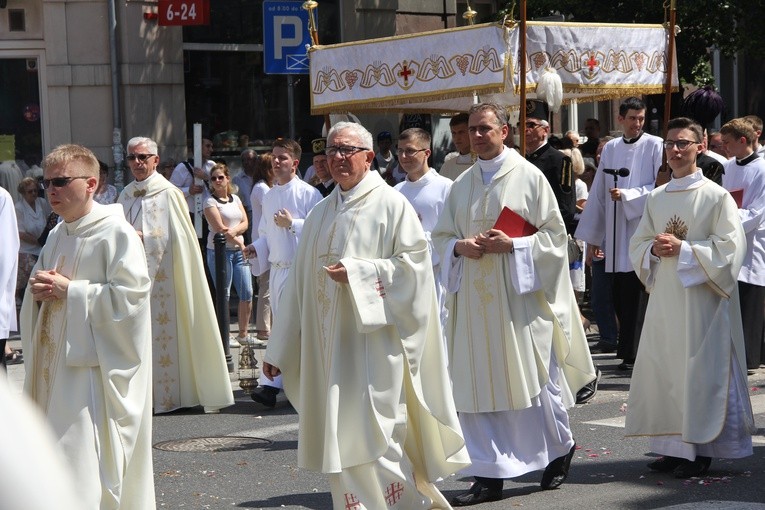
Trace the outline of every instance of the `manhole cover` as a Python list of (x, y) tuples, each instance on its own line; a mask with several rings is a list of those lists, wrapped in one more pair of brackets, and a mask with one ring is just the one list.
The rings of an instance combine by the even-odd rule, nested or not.
[(159, 450), (175, 452), (220, 452), (239, 451), (259, 448), (271, 444), (270, 440), (260, 438), (240, 436), (219, 436), (217, 437), (203, 437), (174, 440), (160, 442), (155, 444), (154, 448)]

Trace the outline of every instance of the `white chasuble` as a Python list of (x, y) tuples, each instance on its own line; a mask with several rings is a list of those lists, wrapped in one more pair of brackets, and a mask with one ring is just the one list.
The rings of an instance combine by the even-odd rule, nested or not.
[[(738, 383), (742, 413), (740, 425), (751, 433), (754, 423), (747, 389), (744, 344), (737, 288), (737, 278), (746, 250), (745, 237), (734, 201), (726, 190), (702, 177), (700, 171), (683, 179), (696, 184), (682, 186), (674, 180), (649, 194), (644, 214), (630, 245), (630, 252), (634, 268), (650, 295), (629, 394), (625, 434), (630, 435), (665, 436), (678, 435), (684, 442), (702, 444), (714, 441), (724, 428), (732, 377), (742, 378)], [(680, 257), (652, 257), (649, 252), (655, 235), (668, 231), (683, 241)], [(732, 371), (734, 363), (740, 368)]]
[(177, 409), (202, 405), (206, 412), (213, 412), (233, 404), (233, 395), (214, 309), (204, 272), (199, 246), (183, 195), (178, 189), (157, 172), (143, 181), (132, 181), (122, 192), (118, 201), (123, 207), (127, 218), (137, 230), (143, 231), (143, 239), (152, 287), (152, 341), (154, 356), (153, 380), (155, 413), (169, 412)]
[[(450, 294), (447, 298), (448, 318), (446, 332), (452, 380), (460, 383), (454, 385), (454, 399), (458, 411), (474, 413), (528, 409), (549, 380), (550, 362), (553, 352), (561, 373), (558, 381), (566, 407), (573, 405), (573, 394), (596, 376), (568, 275), (567, 236), (554, 194), (543, 174), (514, 151), (506, 150), (504, 162), (488, 183), (484, 185), (481, 167), (477, 164), (457, 178), (432, 236), (435, 249), (441, 254), (443, 281)], [(452, 267), (454, 242), (472, 237), (493, 227), (503, 207), (508, 207), (539, 229), (534, 235), (514, 240), (515, 253), (487, 254), (476, 260), (460, 257), (456, 259), (456, 269)]]
[(21, 315), (21, 332), (27, 364), (25, 390), (40, 407), (48, 419), (71, 468), (77, 492), (84, 500), (84, 509), (154, 509), (154, 496), (151, 448), (151, 376), (150, 283), (141, 242), (127, 223), (119, 206), (94, 204), (90, 213), (71, 223), (61, 223), (53, 229), (33, 271), (54, 269), (71, 280), (65, 299), (37, 302), (27, 288)]
[[(408, 428), (404, 451), (423, 480), (432, 481), (455, 472), (469, 463), (451, 396), (446, 370), (428, 245), (416, 214), (403, 196), (391, 189), (376, 172), (371, 172), (341, 200), (339, 186), (312, 210), (304, 225), (295, 263), (291, 268), (264, 360), (282, 369), (284, 389), (300, 415), (298, 462), (301, 467), (334, 474), (384, 457), (397, 424), (406, 423)], [(324, 268), (339, 262), (346, 266), (350, 284), (338, 284), (329, 278)]]

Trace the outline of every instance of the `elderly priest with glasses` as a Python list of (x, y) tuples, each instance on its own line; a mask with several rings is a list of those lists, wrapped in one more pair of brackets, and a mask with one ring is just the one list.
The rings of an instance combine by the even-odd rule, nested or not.
[(359, 124), (340, 122), (330, 130), (326, 149), (330, 172), (338, 186), (310, 212), (303, 226), (301, 241), (280, 302), (281, 309), (301, 312), (297, 314), (277, 314), (263, 365), (264, 374), (270, 379), (283, 371), (284, 390), (300, 415), (298, 462), (301, 467), (328, 474), (335, 509), (352, 508), (413, 510), (450, 507), (433, 482), (463, 468), (468, 461), (450, 390), (441, 337), (438, 308), (427, 239), (416, 214), (404, 196), (389, 187), (377, 172), (369, 172), (373, 158), (372, 135)]
[(148, 138), (134, 137), (127, 144), (127, 161), (136, 180), (125, 186), (117, 202), (123, 206), (125, 216), (143, 241), (152, 285), (151, 291), (154, 400), (154, 413), (161, 413), (201, 405), (206, 413), (213, 413), (233, 404), (233, 396), (212, 300), (205, 278), (199, 246), (182, 192), (156, 171), (159, 160), (156, 142)]

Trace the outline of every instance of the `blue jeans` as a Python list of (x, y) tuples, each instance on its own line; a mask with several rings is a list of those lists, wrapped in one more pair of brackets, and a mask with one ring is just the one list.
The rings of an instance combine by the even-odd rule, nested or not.
[(612, 273), (605, 273), (605, 260), (596, 261), (594, 259), (591, 266), (592, 274), (592, 279), (590, 293), (592, 310), (600, 333), (600, 341), (604, 343), (616, 346), (618, 333), (613, 302), (612, 287)]
[[(225, 286), (227, 299), (228, 299), (232, 282), (235, 288), (240, 301), (252, 301), (253, 292), (251, 271), (249, 267), (244, 265), (243, 253), (239, 250), (231, 250), (226, 248), (226, 260), (227, 266)], [(207, 255), (208, 266), (214, 283), (216, 271), (215, 260), (215, 253), (214, 249), (207, 248)]]

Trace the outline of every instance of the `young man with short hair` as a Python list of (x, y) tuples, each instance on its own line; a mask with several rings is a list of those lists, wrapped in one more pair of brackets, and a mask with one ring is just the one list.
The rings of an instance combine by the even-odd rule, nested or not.
[(469, 117), (465, 112), (452, 117), (449, 122), (453, 145), (458, 152), (449, 154), (440, 169), (439, 174), (453, 181), (466, 170), (472, 166), (475, 160), (471, 152), (470, 141), (468, 131), (468, 121)]
[(725, 150), (732, 158), (724, 164), (723, 187), (732, 192), (739, 190), (742, 195), (738, 212), (746, 235), (747, 246), (746, 253), (738, 278), (739, 282), (739, 290), (746, 348), (746, 363), (748, 369), (756, 369), (765, 359), (765, 351), (763, 347), (763, 332), (765, 325), (763, 310), (765, 303), (765, 160), (757, 156), (752, 147), (756, 139), (756, 133), (747, 119), (732, 119), (720, 129)]
[(727, 192), (704, 177), (696, 162), (697, 155), (702, 149), (702, 128), (689, 118), (675, 118), (668, 123), (667, 139), (664, 144), (673, 179), (648, 195), (644, 213), (630, 244), (630, 255), (634, 269), (651, 294), (629, 394), (625, 430), (626, 436), (649, 436), (651, 450), (664, 456), (648, 464), (650, 470), (673, 473), (677, 479), (704, 475), (714, 458), (738, 458), (753, 455), (751, 434), (756, 431), (747, 385), (741, 317), (738, 312), (737, 278), (746, 249), (746, 241), (734, 200)]
[[(615, 312), (619, 321), (619, 333), (617, 357), (624, 361), (617, 368), (626, 371), (631, 370), (636, 356), (640, 322), (645, 308), (640, 304), (648, 301), (644, 289), (633, 269), (629, 256), (629, 240), (634, 233), (642, 215), (647, 194), (654, 189), (657, 175), (662, 163), (663, 146), (660, 138), (644, 132), (646, 105), (640, 98), (632, 97), (627, 99), (620, 105), (618, 118), (623, 130), (623, 136), (607, 142), (603, 148), (598, 169), (591, 188), (587, 206), (583, 212), (575, 234), (576, 238), (587, 242), (589, 258), (601, 249), (605, 254), (606, 272), (612, 279)], [(629, 172), (626, 176), (619, 172), (625, 169)]]
[[(272, 149), (275, 184), (266, 194), (263, 199), (261, 220), (258, 227), (259, 237), (245, 249), (246, 256), (254, 256), (253, 267), (257, 264), (258, 269), (256, 273), (260, 275), (270, 269), (269, 285), (271, 297), (271, 312), (274, 319), (279, 314), (279, 302), (288, 274), (296, 255), (298, 243), (305, 219), (313, 207), (323, 198), (317, 189), (297, 177), (297, 170), (302, 153), (300, 145), (293, 139), (278, 139), (273, 144)], [(282, 386), (280, 377), (272, 381), (261, 375), (260, 386), (252, 392), (251, 399), (268, 407), (275, 407), (276, 397)]]

